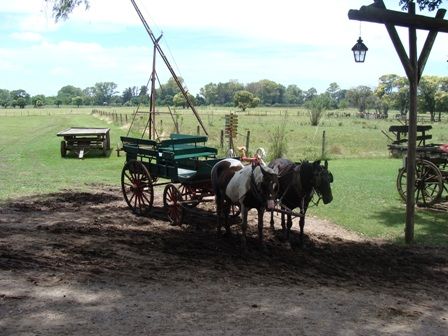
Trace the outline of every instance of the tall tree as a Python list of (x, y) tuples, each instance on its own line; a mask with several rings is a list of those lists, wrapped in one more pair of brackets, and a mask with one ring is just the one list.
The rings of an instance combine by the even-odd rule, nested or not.
[(82, 96), (82, 90), (72, 85), (67, 85), (63, 87), (58, 91), (57, 96), (62, 102), (62, 104), (67, 105), (71, 104), (72, 103), (72, 99), (77, 96)]
[(113, 82), (100, 82), (95, 84), (95, 103), (98, 105), (110, 104), (112, 96), (116, 93), (117, 84)]

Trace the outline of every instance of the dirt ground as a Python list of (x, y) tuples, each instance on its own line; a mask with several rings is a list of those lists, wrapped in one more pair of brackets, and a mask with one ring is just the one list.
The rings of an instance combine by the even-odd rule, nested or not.
[(161, 206), (160, 191), (156, 192), (155, 207), (151, 217), (137, 217), (131, 213), (124, 202), (119, 187), (93, 186), (89, 192), (72, 190), (42, 196), (17, 199), (0, 203), (0, 335), (304, 335), (448, 335), (448, 248), (402, 247), (365, 239), (329, 223), (315, 218), (307, 218), (305, 243), (303, 248), (298, 247), (297, 222), (293, 228), (293, 249), (288, 251), (282, 243), (280, 224), (275, 232), (265, 229), (268, 252), (263, 254), (257, 243), (255, 212), (251, 211), (248, 255), (241, 256), (238, 225), (234, 225), (232, 238), (217, 237), (211, 203), (189, 216), (181, 227), (170, 225)]

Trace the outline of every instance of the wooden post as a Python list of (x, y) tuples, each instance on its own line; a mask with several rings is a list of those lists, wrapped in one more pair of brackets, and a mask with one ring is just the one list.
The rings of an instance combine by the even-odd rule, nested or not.
[[(417, 44), (416, 27), (409, 27), (409, 57), (411, 65), (411, 77), (409, 78), (410, 90), (410, 108), (409, 115), (408, 138), (407, 165), (407, 182), (406, 213), (405, 236), (405, 242), (409, 244), (413, 241), (414, 235), (415, 196), (414, 190), (415, 188), (416, 152), (417, 106), (418, 71), (417, 56)], [(408, 3), (409, 15), (415, 15), (415, 3)]]
[(325, 144), (326, 140), (326, 132), (324, 129), (322, 136), (322, 150), (321, 159), (325, 159), (325, 148), (326, 142)]
[[(246, 153), (250, 153), (249, 152), (250, 138), (250, 130), (247, 131), (246, 140)], [(250, 154), (246, 154), (248, 155)]]
[(220, 133), (220, 148), (223, 149), (224, 145), (224, 130), (221, 130)]
[(200, 135), (200, 127), (201, 126), (197, 125), (197, 135)]

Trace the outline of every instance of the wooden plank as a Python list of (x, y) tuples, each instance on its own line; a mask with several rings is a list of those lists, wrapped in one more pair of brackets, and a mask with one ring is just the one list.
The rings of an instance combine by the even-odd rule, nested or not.
[(363, 6), (358, 10), (349, 10), (348, 15), (349, 19), (354, 20), (393, 25), (424, 30), (432, 30), (440, 32), (448, 33), (448, 21), (438, 18), (432, 18), (421, 15), (412, 14), (380, 8), (371, 5), (369, 6)]

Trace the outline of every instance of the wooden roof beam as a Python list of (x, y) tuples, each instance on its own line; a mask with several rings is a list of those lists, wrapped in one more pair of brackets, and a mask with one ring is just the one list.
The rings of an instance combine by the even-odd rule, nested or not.
[(380, 8), (381, 4), (377, 2), (368, 6), (363, 6), (358, 10), (349, 10), (348, 15), (349, 19), (377, 23), (388, 24), (410, 28), (410, 27), (423, 30), (432, 30), (440, 32), (448, 33), (448, 21), (440, 18), (442, 11), (443, 13), (443, 17), (446, 11), (445, 9), (439, 9), (436, 18), (432, 18), (420, 15), (410, 15), (407, 13)]

